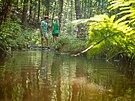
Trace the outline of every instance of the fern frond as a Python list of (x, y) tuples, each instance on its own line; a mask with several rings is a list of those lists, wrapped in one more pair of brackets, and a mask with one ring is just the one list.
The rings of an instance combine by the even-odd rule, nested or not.
[(123, 16), (116, 21), (117, 23), (124, 22), (126, 23), (124, 24), (135, 24), (135, 9), (134, 4), (135, 6), (135, 0), (127, 0), (129, 1), (121, 0), (109, 0), (111, 5), (107, 8), (111, 10), (109, 11), (114, 10), (118, 8), (120, 9), (120, 13), (116, 14), (118, 15), (122, 15)]

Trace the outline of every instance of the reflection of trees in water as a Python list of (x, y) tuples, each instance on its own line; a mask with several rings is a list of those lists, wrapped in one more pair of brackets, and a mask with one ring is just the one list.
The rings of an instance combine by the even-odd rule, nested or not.
[(22, 79), (23, 87), (25, 89), (24, 92), (25, 90), (24, 95), (24, 99), (38, 101), (40, 98), (40, 101), (50, 101), (51, 99), (51, 87), (49, 74), (48, 72), (49, 68), (48, 65), (49, 67), (48, 63), (49, 65), (48, 56), (48, 52), (46, 51), (41, 51), (41, 58), (40, 62), (39, 69), (35, 69), (35, 68), (22, 72), (22, 77), (21, 75)]
[(32, 99), (36, 101), (38, 101), (40, 98), (40, 101), (50, 101), (51, 97), (51, 88), (50, 79), (51, 79), (49, 75), (51, 74), (49, 73), (48, 73), (50, 68), (49, 65), (48, 56), (48, 52), (44, 53), (46, 52), (41, 52), (41, 59), (39, 69), (34, 68), (32, 69), (22, 70), (21, 75), (23, 87), (25, 89), (24, 92), (25, 90), (24, 95), (24, 99), (30, 99), (30, 100)]
[(61, 81), (60, 68), (60, 62), (59, 55), (54, 55), (53, 60), (51, 67), (52, 75), (51, 73), (52, 77), (52, 84), (54, 89), (53, 90), (54, 94), (53, 95), (55, 100), (57, 101), (61, 101), (61, 88), (60, 90), (61, 85)]
[[(41, 65), (39, 71), (40, 75), (39, 79), (39, 83), (40, 89), (39, 88), (40, 92), (40, 95), (39, 95), (41, 98), (40, 97), (41, 101), (46, 101), (44, 100), (49, 101), (51, 100), (51, 88), (50, 84), (51, 86), (50, 82), (49, 69), (50, 68), (49, 65), (48, 55), (48, 51), (43, 51), (41, 53)], [(45, 52), (45, 54), (43, 53)]]
[(18, 74), (13, 73), (9, 71), (6, 71), (1, 74), (3, 75), (0, 75), (0, 101), (11, 101), (12, 100), (17, 101), (17, 99), (21, 99), (19, 100), (21, 101), (23, 96), (22, 97), (23, 93), (23, 90), (21, 82), (20, 75)]
[(76, 61), (76, 77), (82, 77), (86, 76), (87, 72), (87, 62), (82, 59), (80, 62), (80, 60)]
[[(92, 101), (90, 100), (97, 101), (110, 101), (110, 99), (120, 97), (120, 93), (123, 97), (122, 99), (135, 99), (133, 98), (135, 97), (131, 98), (134, 90), (132, 89), (134, 86), (134, 82), (130, 82), (130, 80), (125, 79), (125, 82), (122, 77), (117, 74), (116, 69), (114, 70), (109, 70), (110, 68), (107, 69), (101, 68), (97, 65), (102, 65), (104, 64), (97, 63), (97, 61), (95, 65), (91, 63), (88, 65), (86, 61), (83, 58), (79, 60), (78, 59), (72, 59), (74, 58), (58, 55), (54, 55), (53, 58), (52, 58), (49, 53), (51, 52), (43, 51), (38, 56), (40, 55), (40, 59), (36, 60), (36, 64), (39, 63), (39, 67), (38, 68), (34, 65), (32, 60), (31, 68), (27, 63), (24, 65), (28, 65), (28, 68), (22, 69), (17, 72), (13, 70), (10, 71), (6, 70), (1, 74), (0, 75), (0, 101), (9, 101), (19, 99), (18, 101), (52, 101), (50, 100), (59, 101)], [(108, 88), (112, 87), (114, 89), (113, 90), (106, 93), (107, 86), (108, 86)], [(90, 80), (86, 76), (91, 76)], [(130, 74), (132, 73), (125, 72), (124, 73)], [(93, 81), (96, 80), (95, 83), (89, 81)], [(106, 86), (105, 90), (102, 86)], [(37, 55), (33, 57), (32, 58), (34, 59)], [(98, 84), (99, 81), (102, 85)], [(98, 67), (95, 70), (94, 67)], [(129, 83), (133, 83), (130, 86)], [(125, 100), (120, 100), (123, 101)]]
[(118, 68), (118, 72), (126, 77), (131, 80), (133, 80), (135, 78), (135, 74), (134, 76), (135, 73), (135, 71), (134, 67), (129, 67), (127, 66), (123, 67), (119, 66)]

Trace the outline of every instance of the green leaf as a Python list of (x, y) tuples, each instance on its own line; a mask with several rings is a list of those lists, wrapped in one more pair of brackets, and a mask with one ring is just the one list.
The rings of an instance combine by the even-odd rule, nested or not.
[(114, 14), (112, 17), (111, 15), (110, 21), (113, 22), (114, 22), (114, 20), (116, 16)]

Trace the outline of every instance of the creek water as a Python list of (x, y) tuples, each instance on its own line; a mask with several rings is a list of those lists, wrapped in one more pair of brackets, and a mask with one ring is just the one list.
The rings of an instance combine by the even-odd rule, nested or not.
[(54, 52), (48, 51), (46, 50), (42, 51), (36, 50), (38, 51), (13, 51), (11, 58), (1, 61), (0, 62), (0, 101), (135, 101), (135, 82), (134, 77), (133, 70), (128, 70), (124, 67), (115, 66), (115, 65), (104, 60), (89, 60), (82, 56), (78, 57), (73, 57), (66, 55), (61, 55)]

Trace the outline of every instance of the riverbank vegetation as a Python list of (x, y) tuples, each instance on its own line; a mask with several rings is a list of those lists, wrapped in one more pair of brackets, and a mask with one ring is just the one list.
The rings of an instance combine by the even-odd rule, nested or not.
[[(19, 49), (35, 47), (40, 47), (40, 33), (38, 29), (41, 18), (45, 15), (49, 15), (50, 19), (49, 25), (54, 16), (59, 16), (59, 21), (61, 33), (58, 39), (57, 50), (62, 53), (69, 53), (75, 56), (86, 53), (84, 54), (89, 58), (104, 58), (108, 61), (113, 60), (118, 60), (119, 62), (123, 61), (127, 63), (129, 67), (132, 67), (135, 61), (134, 56), (135, 58), (135, 9), (134, 4), (135, 6), (135, 1), (131, 0), (124, 1), (122, 0), (69, 0), (71, 1), (65, 0), (53, 0), (55, 1), (49, 0), (20, 0), (22, 1), (16, 0), (12, 1), (12, 0), (7, 1), (5, 0), (0, 0), (0, 19), (1, 17), (0, 24), (0, 51), (1, 55), (0, 57), (5, 56), (7, 50), (14, 49)], [(50, 35), (50, 47), (56, 47), (52, 40)]]
[[(135, 39), (135, 9), (134, 7), (135, 1), (130, 0), (126, 1), (116, 0), (109, 0), (111, 5), (109, 6), (108, 7), (110, 11), (119, 9), (117, 10), (120, 10), (114, 14), (113, 13), (110, 17), (106, 15), (102, 15), (96, 16), (94, 17), (102, 20), (101, 21), (92, 23), (89, 29), (89, 40), (88, 44), (90, 44), (90, 45), (96, 42), (100, 42), (88, 53), (91, 57), (92, 56), (96, 54), (104, 55), (107, 59), (108, 60), (113, 59), (111, 58), (121, 60), (126, 59), (125, 63), (126, 62), (129, 63), (130, 67), (134, 60), (135, 52), (135, 43), (134, 45)], [(100, 41), (101, 40), (103, 41)]]
[(14, 50), (19, 49), (28, 48), (31, 46), (29, 45), (34, 45), (38, 43), (40, 39), (39, 39), (38, 35), (39, 37), (38, 31), (37, 33), (36, 29), (26, 28), (28, 29), (22, 29), (20, 24), (19, 24), (16, 22), (10, 20), (6, 20), (8, 21), (2, 23), (1, 25), (0, 38), (1, 39), (0, 42), (0, 47), (1, 45), (0, 50), (2, 56), (3, 54), (3, 57), (6, 53), (11, 51), (11, 49)]

